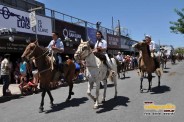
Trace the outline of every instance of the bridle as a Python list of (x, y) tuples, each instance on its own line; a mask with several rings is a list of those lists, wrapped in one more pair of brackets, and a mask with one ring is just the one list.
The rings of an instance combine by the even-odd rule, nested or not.
[[(39, 59), (46, 54), (49, 50), (48, 48), (43, 54), (37, 57), (35, 57), (29, 58), (32, 60), (38, 60)], [(30, 54), (26, 56), (29, 57), (33, 54), (35, 50), (35, 49), (39, 46), (35, 44), (35, 46), (33, 50), (29, 53)], [(48, 68), (40, 71), (39, 72), (40, 74), (53, 68), (51, 67)]]
[[(84, 50), (82, 50), (81, 53), (76, 52), (75, 55), (76, 53), (80, 61), (81, 60), (82, 60), (81, 56), (82, 58), (82, 53)], [(88, 55), (83, 58), (84, 59), (85, 59), (92, 54), (92, 50), (91, 52), (90, 48), (86, 49), (84, 49), (89, 51)]]
[[(39, 59), (46, 54), (49, 50), (48, 48), (43, 54), (37, 57), (30, 58), (33, 60), (35, 60)], [(33, 54), (35, 50), (35, 49), (39, 46), (35, 44), (35, 47), (34, 48), (28, 56), (28, 57)]]

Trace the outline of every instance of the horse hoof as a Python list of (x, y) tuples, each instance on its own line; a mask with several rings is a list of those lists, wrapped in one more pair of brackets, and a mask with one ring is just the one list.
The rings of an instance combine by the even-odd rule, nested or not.
[(105, 99), (104, 100), (103, 98), (102, 103), (105, 103)]
[(140, 89), (140, 93), (143, 93), (143, 89)]
[(52, 103), (50, 103), (50, 108), (53, 108), (54, 106), (54, 104)]
[(153, 90), (150, 89), (149, 88), (147, 92), (151, 92)]
[(98, 109), (98, 106), (93, 106), (93, 109)]
[(94, 104), (96, 102), (96, 98), (93, 98)]
[(39, 109), (39, 113), (42, 113), (44, 109), (45, 108), (41, 107)]
[(74, 95), (74, 92), (71, 92), (71, 95)]
[(65, 103), (66, 102), (69, 102), (70, 100), (71, 99), (66, 99)]

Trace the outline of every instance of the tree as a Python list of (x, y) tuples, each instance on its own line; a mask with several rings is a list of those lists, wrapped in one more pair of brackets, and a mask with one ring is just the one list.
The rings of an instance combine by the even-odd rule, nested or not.
[(175, 53), (182, 54), (184, 54), (184, 48), (177, 48), (176, 50), (175, 48)]
[(178, 15), (181, 17), (176, 21), (178, 22), (170, 22), (171, 25), (172, 23), (172, 26), (170, 26), (171, 32), (178, 34), (178, 33), (183, 34), (184, 34), (184, 8), (180, 11), (176, 9), (174, 10), (177, 14)]

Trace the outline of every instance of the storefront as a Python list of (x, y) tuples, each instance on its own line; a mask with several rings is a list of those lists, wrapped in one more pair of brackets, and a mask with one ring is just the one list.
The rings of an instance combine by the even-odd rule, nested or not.
[(38, 40), (39, 44), (45, 46), (47, 46), (49, 43), (51, 39), (52, 28), (51, 23), (51, 19), (46, 17), (40, 16), (36, 16), (37, 23), (36, 28), (38, 30), (35, 30), (35, 28), (31, 28), (30, 25), (29, 17), (29, 13), (9, 7), (2, 5), (0, 5), (0, 51), (0, 56), (2, 56), (3, 57), (5, 53), (9, 53), (11, 55), (10, 58), (10, 62), (12, 62), (12, 81), (14, 80), (13, 75), (14, 69), (16, 65), (17, 60), (20, 60), (22, 54), (29, 42), (29, 41), (36, 40), (36, 36), (35, 35), (37, 31)]
[(86, 40), (86, 31), (85, 27), (84, 27), (74, 24), (59, 20), (55, 20), (55, 28), (56, 32), (60, 33), (59, 34), (59, 38), (60, 36), (61, 40), (63, 40), (65, 48), (65, 50), (64, 54), (68, 54), (73, 55), (75, 52), (77, 48), (80, 43), (80, 41), (82, 38), (85, 42)]

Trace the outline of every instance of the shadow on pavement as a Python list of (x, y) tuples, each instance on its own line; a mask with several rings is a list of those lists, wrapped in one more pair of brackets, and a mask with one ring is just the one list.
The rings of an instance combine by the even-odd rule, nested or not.
[(167, 68), (163, 68), (166, 69), (171, 69), (169, 67), (165, 67)]
[(165, 85), (159, 87), (157, 86), (158, 87), (153, 87), (152, 89), (152, 93), (150, 94), (160, 94), (171, 91), (171, 88)]
[(0, 103), (2, 103), (10, 101), (10, 100), (23, 98), (23, 96), (21, 95), (13, 95), (9, 96), (6, 96), (0, 97)]
[(119, 79), (127, 79), (131, 77), (128, 76), (127, 78), (126, 76), (122, 78)]
[(80, 98), (74, 98), (69, 101), (70, 102), (65, 102), (57, 104), (54, 104), (54, 105), (51, 110), (49, 110), (45, 111), (46, 114), (59, 111), (69, 107), (76, 107), (80, 106), (80, 105), (85, 103), (88, 99), (87, 97), (84, 97)]
[(121, 96), (117, 96), (117, 98), (113, 98), (107, 101), (104, 101), (106, 102), (101, 105), (99, 105), (99, 109), (95, 112), (98, 113), (102, 113), (107, 112), (112, 110), (116, 110), (114, 108), (118, 106), (123, 106), (127, 107), (128, 105), (126, 104), (130, 102), (128, 97)]
[(169, 73), (169, 71), (163, 71), (163, 73)]

